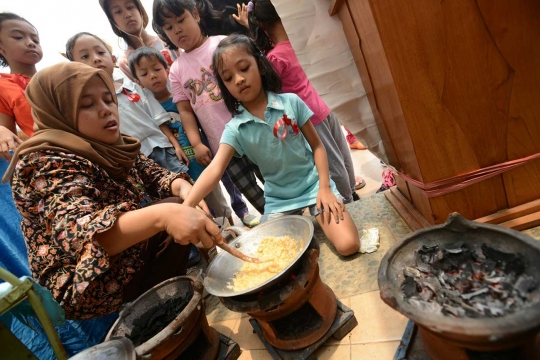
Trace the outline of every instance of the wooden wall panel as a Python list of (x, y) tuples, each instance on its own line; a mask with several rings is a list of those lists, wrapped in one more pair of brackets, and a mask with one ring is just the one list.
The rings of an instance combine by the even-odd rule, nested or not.
[[(511, 89), (508, 113), (507, 158), (511, 160), (523, 157), (540, 152), (540, 17), (540, 2), (523, 0), (519, 1), (511, 0), (476, 0), (477, 4), (486, 26), (501, 55), (509, 65), (514, 74), (513, 85)], [(540, 161), (535, 161), (529, 164), (506, 173), (504, 179), (509, 206), (513, 207), (540, 198)]]
[(411, 175), (415, 178), (422, 180), (422, 176), (417, 161), (410, 135), (405, 122), (398, 96), (393, 85), (393, 81), (386, 57), (370, 7), (369, 0), (346, 0), (342, 8), (346, 5), (360, 39), (360, 50), (365, 60), (367, 75), (371, 80), (377, 109), (384, 121), (390, 139), (397, 156), (397, 163), (390, 163), (395, 167)]
[[(540, 152), (540, 1), (528, 0), (460, 0), (444, 1), (422, 0), (345, 0), (340, 11), (342, 21), (360, 41), (359, 50), (363, 58), (362, 81), (366, 76), (370, 81), (377, 107), (395, 150), (399, 169), (414, 179), (428, 183)], [(540, 159), (518, 168), (450, 194), (430, 199), (418, 188), (398, 180), (398, 188), (430, 222), (442, 223), (450, 212), (457, 211), (472, 219), (484, 216), (505, 208), (520, 205), (540, 198)]]
[[(385, 124), (380, 115), (371, 80), (361, 49), (361, 41), (352, 18), (347, 4), (338, 5), (337, 3), (333, 3), (334, 7), (329, 10), (338, 11), (338, 15), (343, 24), (343, 28), (357, 68), (359, 72), (366, 94), (385, 149), (386, 156), (391, 164), (395, 164), (399, 168), (399, 162), (395, 152), (393, 143), (389, 136)], [(336, 6), (340, 6), (336, 10)]]

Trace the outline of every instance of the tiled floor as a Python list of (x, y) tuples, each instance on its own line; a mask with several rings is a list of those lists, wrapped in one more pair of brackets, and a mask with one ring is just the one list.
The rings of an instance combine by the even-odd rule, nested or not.
[[(341, 341), (331, 339), (315, 352), (317, 359), (322, 360), (334, 359), (339, 360), (353, 359), (372, 360), (392, 360), (407, 323), (406, 318), (383, 303), (379, 296), (379, 290), (347, 298), (340, 299), (343, 303), (353, 309), (359, 324)], [(225, 335), (229, 336), (240, 345), (243, 351), (240, 359), (249, 359), (258, 360), (271, 359), (263, 344), (254, 333), (247, 317), (235, 319), (209, 324)]]

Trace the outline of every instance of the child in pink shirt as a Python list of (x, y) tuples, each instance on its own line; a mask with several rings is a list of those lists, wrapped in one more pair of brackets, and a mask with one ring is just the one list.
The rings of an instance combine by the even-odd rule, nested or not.
[(358, 199), (355, 189), (356, 185), (353, 164), (349, 149), (337, 118), (331, 111), (310, 83), (301, 66), (291, 45), (280, 18), (270, 0), (253, 0), (247, 6), (250, 31), (261, 51), (266, 54), (268, 58), (281, 78), (283, 83), (282, 89), (284, 93), (295, 93), (303, 100), (314, 113), (310, 120), (326, 148), (331, 177), (344, 199), (345, 204)]

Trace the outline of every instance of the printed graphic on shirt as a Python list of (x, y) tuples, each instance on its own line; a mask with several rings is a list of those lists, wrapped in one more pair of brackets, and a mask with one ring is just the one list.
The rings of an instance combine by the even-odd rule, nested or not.
[(187, 157), (192, 160), (195, 156), (193, 148), (189, 142), (189, 140), (186, 135), (181, 122), (179, 114), (172, 112), (167, 112), (171, 116), (171, 120), (167, 121), (166, 124), (175, 138), (176, 138)]
[(287, 135), (294, 136), (292, 137), (299, 135), (300, 131), (296, 119), (293, 117), (289, 118), (287, 114), (284, 114), (282, 118), (277, 121), (274, 126), (273, 133), (276, 138), (283, 139), (287, 137)]
[(222, 98), (221, 92), (218, 85), (215, 76), (213, 75), (212, 66), (209, 71), (203, 67), (199, 70), (201, 70), (201, 79), (189, 79), (184, 85), (186, 95), (190, 97), (192, 105), (195, 105), (197, 102), (197, 97), (202, 95), (204, 92), (208, 93), (209, 98), (214, 101), (220, 101)]

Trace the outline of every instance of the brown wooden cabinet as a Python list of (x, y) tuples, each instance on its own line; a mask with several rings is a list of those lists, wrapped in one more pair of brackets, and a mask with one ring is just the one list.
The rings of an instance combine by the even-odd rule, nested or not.
[[(428, 183), (540, 152), (540, 0), (334, 0), (329, 10), (339, 15), (380, 128), (385, 136), (385, 146), (394, 150), (388, 153), (392, 165), (411, 178)], [(417, 187), (398, 178), (398, 191), (432, 224), (444, 222), (449, 213), (456, 211), (471, 219), (476, 219), (498, 211), (540, 199), (540, 159), (452, 193), (430, 199)]]

